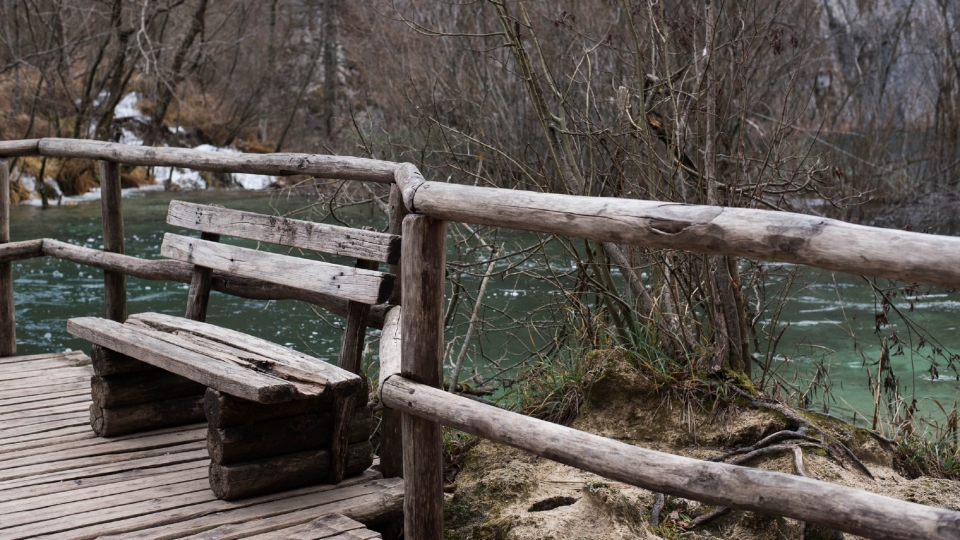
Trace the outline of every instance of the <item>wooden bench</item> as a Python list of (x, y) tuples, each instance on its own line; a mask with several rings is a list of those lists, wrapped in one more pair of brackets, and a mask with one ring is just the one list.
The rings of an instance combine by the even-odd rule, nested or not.
[[(210, 487), (220, 499), (233, 499), (325, 482), (334, 484), (371, 466), (371, 414), (367, 407), (367, 382), (359, 370), (369, 305), (384, 303), (391, 294), (394, 276), (375, 270), (380, 263), (397, 264), (400, 252), (399, 236), (239, 211), (213, 206), (172, 201), (167, 223), (201, 231), (201, 239), (165, 234), (160, 255), (194, 264), (185, 318), (149, 312), (135, 315), (122, 323), (97, 317), (69, 319), (68, 332), (93, 343), (91, 426), (100, 437), (208, 421), (207, 446), (211, 456)], [(338, 366), (253, 336), (205, 323), (213, 270), (348, 300), (348, 307)], [(358, 259), (355, 267), (351, 267), (218, 243), (220, 234)]]

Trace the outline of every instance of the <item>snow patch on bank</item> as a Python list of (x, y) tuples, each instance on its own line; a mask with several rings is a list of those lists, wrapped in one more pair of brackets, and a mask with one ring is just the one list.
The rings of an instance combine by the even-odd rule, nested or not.
[[(205, 189), (209, 186), (198, 171), (171, 167), (153, 167), (152, 172), (157, 185), (121, 190), (125, 196), (144, 191), (164, 190), (168, 185), (183, 190), (198, 190)], [(151, 120), (136, 105), (142, 97), (138, 92), (130, 92), (123, 96), (114, 109), (114, 119), (132, 120), (144, 124)], [(235, 173), (230, 175), (234, 185), (239, 188), (247, 190), (265, 190), (278, 179), (274, 176), (243, 173)], [(58, 195), (49, 202), (52, 204), (68, 204), (99, 200), (100, 192), (98, 188), (80, 196), (70, 197), (63, 196), (57, 183), (49, 176), (43, 180)], [(37, 178), (24, 174), (20, 178), (20, 183), (33, 194), (33, 198), (20, 202), (25, 205), (40, 206), (42, 202), (37, 187)], [(145, 142), (132, 130), (122, 126), (119, 143), (129, 145), (142, 146)], [(234, 147), (216, 147), (207, 143), (193, 149), (205, 151), (238, 154), (243, 152)], [(184, 129), (180, 126), (169, 129), (173, 133), (185, 133)], [(108, 96), (104, 93), (99, 97), (100, 101)]]
[(122, 118), (126, 119), (130, 118), (145, 122), (149, 120), (137, 107), (137, 102), (141, 99), (141, 95), (136, 92), (130, 92), (124, 96), (116, 106), (114, 110), (114, 118)]

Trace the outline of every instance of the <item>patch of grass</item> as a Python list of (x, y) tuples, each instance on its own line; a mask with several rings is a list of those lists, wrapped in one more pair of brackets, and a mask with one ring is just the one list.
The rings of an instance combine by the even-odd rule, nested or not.
[(443, 427), (443, 441), (442, 446), (443, 450), (444, 476), (445, 490), (453, 486), (457, 476), (464, 466), (464, 460), (467, 454), (481, 439), (455, 429)]
[(956, 480), (960, 478), (960, 450), (955, 439), (951, 436), (942, 434), (938, 436), (928, 437), (911, 433), (898, 439), (897, 443), (896, 464), (901, 473), (912, 479), (923, 476)]
[(515, 382), (506, 393), (503, 399), (504, 404), (522, 414), (562, 425), (569, 425), (576, 419), (584, 402), (589, 382), (587, 355), (579, 351), (570, 351), (551, 362), (545, 361), (527, 368), (518, 373)]

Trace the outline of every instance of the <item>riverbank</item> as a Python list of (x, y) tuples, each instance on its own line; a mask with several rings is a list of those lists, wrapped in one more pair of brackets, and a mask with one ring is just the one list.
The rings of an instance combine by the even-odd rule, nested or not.
[[(663, 386), (630, 364), (625, 354), (600, 351), (590, 354), (594, 368), (574, 428), (650, 449), (701, 459), (718, 458), (738, 448), (749, 447), (776, 433), (782, 439), (765, 445), (750, 458), (747, 454), (726, 458), (727, 463), (746, 458), (744, 465), (791, 474), (804, 474), (814, 478), (919, 503), (960, 510), (960, 481), (912, 474), (898, 448), (863, 430), (820, 416), (797, 411), (812, 424), (803, 433), (812, 440), (784, 436), (803, 427), (777, 411), (752, 406), (743, 399), (703, 401), (695, 399), (682, 388)], [(597, 539), (712, 538), (766, 540), (785, 538), (844, 538), (841, 534), (804, 525), (794, 520), (739, 511), (724, 513), (695, 501), (666, 496), (658, 509), (656, 493), (615, 482), (487, 441), (475, 442), (447, 433), (447, 450), (451, 460), (447, 478), (446, 525), (448, 539), (530, 540), (539, 539)], [(840, 444), (850, 449), (857, 461), (836, 451)], [(798, 460), (792, 447), (798, 447), (802, 457)], [(658, 519), (652, 520), (655, 507)]]

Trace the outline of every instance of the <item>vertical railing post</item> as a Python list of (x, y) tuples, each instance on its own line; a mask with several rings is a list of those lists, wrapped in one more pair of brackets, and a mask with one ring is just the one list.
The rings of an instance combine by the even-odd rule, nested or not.
[[(121, 181), (119, 163), (99, 161), (100, 178), (104, 251), (124, 254), (124, 234), (121, 201)], [(105, 318), (123, 323), (127, 316), (125, 275), (118, 272), (104, 271), (105, 299)]]
[[(0, 357), (16, 355), (15, 310), (13, 292), (12, 264), (8, 262), (0, 264)], [(7, 160), (0, 160), (0, 244), (10, 242), (10, 231), (9, 227), (10, 213), (10, 186)]]
[[(402, 422), (400, 413), (385, 406), (382, 410), (380, 443), (379, 448), (380, 470), (384, 478), (403, 477), (402, 438)], [(399, 235), (403, 234), (402, 222), (408, 213), (402, 198), (402, 193), (395, 183), (391, 188), (389, 206), (389, 233)], [(395, 281), (394, 290), (391, 295), (390, 303), (397, 305), (401, 303), (402, 280), (400, 264), (390, 265), (390, 272), (399, 278)]]
[[(401, 375), (424, 385), (440, 388), (442, 381), (443, 311), (446, 227), (445, 222), (421, 215), (411, 215), (404, 218), (401, 262), (402, 300), (403, 314), (401, 326)], [(439, 540), (443, 538), (442, 436), (440, 423), (404, 414), (402, 418), (403, 468), (405, 485), (404, 508), (404, 537), (417, 540)]]

